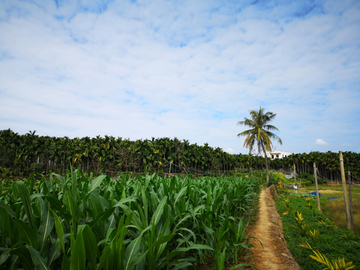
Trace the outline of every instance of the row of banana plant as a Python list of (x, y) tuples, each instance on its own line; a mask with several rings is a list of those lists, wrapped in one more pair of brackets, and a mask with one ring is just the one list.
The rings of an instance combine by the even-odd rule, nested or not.
[(209, 264), (215, 269), (223, 269), (228, 264), (240, 267), (237, 263), (240, 254), (249, 252), (248, 238), (245, 234), (245, 221), (254, 204), (261, 185), (256, 179), (231, 177), (217, 178), (180, 178), (176, 176), (169, 179), (161, 177), (155, 174), (136, 177), (126, 174), (113, 179), (105, 175), (94, 177), (92, 173), (86, 175), (79, 168), (66, 175), (51, 174), (49, 179), (42, 178), (39, 182), (30, 177), (27, 181), (15, 181), (8, 190), (0, 190), (0, 269), (124, 269), (193, 269)]

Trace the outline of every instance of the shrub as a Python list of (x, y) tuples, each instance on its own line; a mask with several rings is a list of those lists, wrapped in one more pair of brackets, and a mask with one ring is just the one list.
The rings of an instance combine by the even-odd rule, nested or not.
[[(309, 181), (313, 184), (315, 183), (315, 179), (314, 175), (304, 172), (301, 175), (301, 179), (304, 180)], [(318, 184), (326, 184), (329, 182), (322, 178), (318, 177), (317, 176)]]
[(310, 181), (310, 182), (314, 183), (314, 175), (304, 172), (301, 174), (301, 179), (304, 180)]

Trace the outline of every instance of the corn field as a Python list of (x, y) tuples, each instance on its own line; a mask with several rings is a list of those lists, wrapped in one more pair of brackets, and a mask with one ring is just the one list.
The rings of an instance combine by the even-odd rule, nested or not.
[(205, 264), (215, 269), (225, 269), (226, 265), (237, 265), (239, 256), (249, 252), (248, 237), (244, 234), (249, 215), (255, 204), (260, 187), (259, 181), (252, 178), (226, 177), (180, 178), (176, 176), (169, 179), (153, 174), (147, 174), (136, 178), (126, 174), (113, 179), (105, 175), (94, 177), (91, 172), (88, 176), (79, 169), (65, 175), (51, 174), (49, 178), (38, 181), (31, 177), (26, 181), (14, 181), (8, 190), (0, 189), (0, 269), (125, 269), (201, 269)]

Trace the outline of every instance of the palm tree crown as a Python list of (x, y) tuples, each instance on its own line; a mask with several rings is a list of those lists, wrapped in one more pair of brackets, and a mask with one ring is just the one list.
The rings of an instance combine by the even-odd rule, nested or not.
[(281, 146), (283, 141), (275, 134), (270, 131), (279, 129), (274, 126), (269, 124), (268, 123), (275, 118), (276, 114), (269, 112), (264, 113), (264, 108), (260, 108), (258, 111), (254, 110), (250, 110), (251, 120), (245, 117), (244, 121), (239, 121), (237, 125), (245, 125), (251, 128), (236, 135), (239, 137), (242, 136), (246, 136), (244, 143), (245, 147), (249, 148), (249, 153), (253, 152), (254, 145), (258, 144), (257, 145), (258, 149), (258, 153), (264, 152), (266, 165), (267, 182), (269, 181), (268, 172), (268, 164), (267, 160), (266, 151), (271, 151), (273, 146), (271, 139), (276, 139)]
[(236, 135), (239, 137), (242, 136), (247, 136), (244, 142), (244, 146), (249, 148), (249, 152), (251, 152), (256, 142), (258, 147), (258, 152), (265, 151), (265, 150), (270, 151), (272, 150), (272, 143), (271, 139), (276, 139), (282, 145), (282, 140), (275, 134), (270, 131), (273, 130), (278, 130), (278, 128), (272, 125), (267, 124), (275, 118), (276, 114), (269, 112), (264, 113), (264, 108), (260, 107), (259, 111), (254, 110), (250, 110), (251, 120), (245, 117), (244, 121), (239, 121), (237, 125), (244, 125), (252, 128), (244, 131)]

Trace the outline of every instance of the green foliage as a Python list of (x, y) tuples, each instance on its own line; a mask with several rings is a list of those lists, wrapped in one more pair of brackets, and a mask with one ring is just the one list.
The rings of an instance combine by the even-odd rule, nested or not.
[(302, 236), (304, 236), (308, 235), (311, 228), (309, 224), (306, 222), (302, 216), (302, 213), (298, 211), (296, 211), (294, 216), (295, 220), (295, 225), (292, 225), (295, 227), (299, 229), (301, 233)]
[[(360, 259), (358, 255), (358, 250), (360, 250), (360, 235), (356, 234), (350, 236), (348, 241), (344, 241), (344, 235), (347, 235), (347, 230), (338, 228), (323, 215), (316, 207), (316, 200), (312, 198), (302, 198), (298, 196), (289, 196), (283, 195), (276, 200), (276, 205), (281, 216), (283, 224), (283, 232), (289, 248), (294, 258), (299, 264), (302, 269), (322, 269), (319, 262), (310, 257), (314, 254), (311, 249), (306, 249), (300, 245), (307, 242), (314, 246), (319, 253), (326, 257), (329, 261), (336, 260), (343, 257), (347, 261), (352, 261), (354, 265), (360, 265)], [(289, 209), (296, 209), (291, 212)]]
[(276, 172), (271, 172), (270, 175), (270, 180), (275, 183), (279, 183), (279, 182), (283, 183), (287, 183), (288, 181), (288, 180), (283, 173), (275, 171)]
[(310, 255), (311, 258), (320, 263), (325, 265), (327, 268), (324, 269), (335, 270), (348, 270), (352, 269), (356, 267), (352, 262), (346, 262), (344, 258), (339, 258), (331, 260), (331, 261), (325, 256), (318, 251), (314, 250), (308, 242), (304, 243), (306, 244), (301, 244), (300, 246), (311, 250), (315, 255), (316, 256)]
[(30, 169), (34, 171), (35, 172), (39, 173), (42, 172), (43, 168), (43, 164), (41, 163), (35, 163), (37, 162), (33, 163), (30, 165)]
[[(147, 170), (150, 172), (169, 173), (170, 161), (172, 164), (170, 173), (181, 173), (197, 175), (221, 175), (231, 172), (232, 175), (251, 170), (263, 170), (265, 166), (265, 159), (261, 156), (245, 155), (239, 154), (233, 155), (225, 152), (219, 148), (213, 148), (206, 144), (202, 146), (191, 144), (186, 140), (163, 138), (131, 141), (127, 139), (117, 138), (110, 136), (91, 138), (87, 137), (71, 139), (67, 137), (60, 138), (36, 135), (34, 131), (21, 136), (9, 129), (0, 131), (0, 170), (2, 178), (9, 178), (32, 175), (40, 179), (42, 174), (47, 175), (52, 172), (65, 174), (69, 165), (81, 167), (83, 171), (88, 173), (93, 172), (97, 173), (104, 172), (123, 171), (143, 173)], [(328, 152), (324, 153), (316, 152), (294, 154), (282, 159), (269, 160), (269, 170), (292, 170), (295, 163), (298, 176), (303, 172), (313, 174), (313, 162), (316, 162), (320, 174), (327, 179), (340, 178), (339, 153)], [(355, 177), (360, 178), (360, 167), (355, 164), (360, 164), (360, 154), (352, 152), (343, 152), (345, 171), (350, 171)]]
[(220, 175), (230, 171), (246, 168), (261, 169), (265, 167), (264, 158), (245, 155), (232, 155), (225, 152), (220, 148), (213, 148), (206, 144), (202, 146), (191, 144), (186, 140), (163, 138), (132, 141), (125, 139), (106, 136), (103, 138), (99, 136), (92, 138), (87, 137), (70, 139), (66, 137), (60, 138), (45, 136), (38, 136), (33, 131), (22, 136), (10, 130), (0, 130), (0, 167), (9, 169), (5, 177), (10, 177), (10, 172), (15, 176), (22, 174), (28, 175), (32, 174), (38, 176), (53, 172), (64, 174), (69, 165), (81, 167), (84, 172), (130, 171), (141, 173), (147, 172), (168, 173), (179, 173), (209, 175)]
[(237, 255), (249, 252), (249, 236), (245, 236), (245, 228), (244, 223), (248, 221), (249, 215), (257, 200), (257, 194), (260, 190), (260, 182), (252, 178), (238, 177), (226, 177), (180, 178), (176, 176), (169, 179), (155, 175), (146, 174), (136, 178), (125, 174), (113, 179), (104, 175), (86, 175), (80, 170), (71, 170), (67, 175), (51, 174), (48, 180), (44, 177), (38, 182), (31, 177), (26, 181), (14, 181), (7, 192), (0, 194), (0, 268), (5, 269), (118, 269), (185, 269), (191, 266), (196, 267), (207, 263), (219, 269), (228, 263), (237, 264)]
[[(312, 174), (308, 174), (310, 173), (303, 172), (301, 176), (301, 179), (309, 182), (312, 184), (316, 183), (315, 182), (315, 176)], [(326, 180), (319, 177), (317, 177), (318, 184), (326, 184), (329, 182), (327, 181)]]
[(304, 172), (301, 174), (301, 179), (304, 180), (311, 181), (309, 182), (314, 183), (314, 175)]

